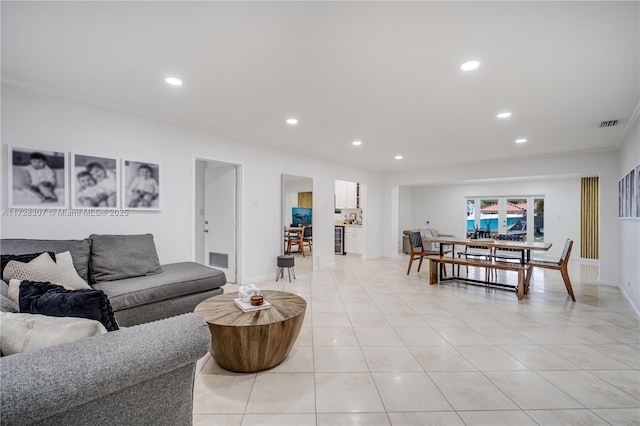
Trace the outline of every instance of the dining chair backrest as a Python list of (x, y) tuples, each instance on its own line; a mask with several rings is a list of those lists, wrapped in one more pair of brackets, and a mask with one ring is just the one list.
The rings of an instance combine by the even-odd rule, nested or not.
[(410, 240), (411, 244), (416, 251), (420, 251), (418, 250), (423, 248), (422, 240), (422, 236), (420, 232), (412, 231), (411, 230)]
[(568, 261), (571, 253), (573, 242), (572, 240), (568, 239), (567, 239), (560, 259), (559, 264), (562, 264)]
[(304, 227), (303, 236), (306, 237), (312, 237), (312, 226), (310, 225)]

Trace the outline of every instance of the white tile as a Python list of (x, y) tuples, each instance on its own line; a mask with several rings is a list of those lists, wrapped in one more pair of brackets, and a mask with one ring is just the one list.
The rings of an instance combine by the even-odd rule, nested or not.
[(354, 327), (354, 331), (360, 345), (366, 346), (377, 345), (388, 345), (392, 346), (397, 345), (403, 345), (402, 341), (392, 327)]
[(386, 410), (394, 412), (415, 411), (445, 411), (453, 409), (426, 373), (402, 372), (404, 373), (373, 373), (373, 377)]
[(242, 426), (316, 426), (316, 421), (315, 414), (246, 414), (242, 421)]
[(305, 372), (314, 373), (313, 358), (313, 346), (299, 346), (295, 345), (282, 363), (268, 370), (271, 373), (282, 373)]
[(605, 381), (586, 371), (542, 371), (538, 373), (547, 380), (568, 394), (582, 404), (587, 408), (633, 408), (640, 407), (640, 401), (619, 390)]
[(195, 414), (193, 417), (193, 426), (241, 426), (242, 422), (243, 416), (242, 414), (232, 414), (228, 415), (222, 414), (215, 415), (211, 414), (210, 415), (202, 414)]
[(312, 323), (313, 327), (350, 327), (351, 323), (348, 315), (344, 312), (339, 313), (321, 312), (316, 312), (314, 311), (312, 315)]
[(430, 372), (429, 375), (440, 390), (456, 411), (463, 410), (510, 410), (518, 408), (506, 395), (485, 377), (482, 373), (476, 372)]
[(464, 426), (464, 424), (456, 412), (452, 411), (445, 412), (406, 412), (396, 413), (392, 412), (388, 413), (390, 419), (394, 426), (414, 426), (418, 425), (425, 426)]
[(515, 372), (486, 372), (485, 375), (501, 390), (522, 409), (559, 409), (582, 408), (582, 405), (555, 386), (550, 383), (535, 372), (527, 371), (519, 371)]
[(413, 346), (409, 348), (415, 357), (421, 365), (427, 372), (432, 371), (477, 371), (477, 368), (472, 365), (469, 361), (454, 348), (450, 346)]
[(584, 369), (624, 369), (628, 367), (624, 364), (617, 361), (600, 352), (596, 351), (585, 345), (546, 345), (546, 348)]
[(440, 334), (452, 345), (489, 345), (493, 344), (491, 341), (467, 325), (463, 326), (436, 328), (436, 331)]
[(322, 328), (314, 328), (313, 333), (313, 342), (314, 346), (339, 345), (358, 345), (358, 342), (352, 328), (350, 327), (326, 327)]
[(196, 377), (194, 384), (194, 414), (221, 414), (244, 413), (248, 399), (256, 377), (255, 373), (243, 375), (238, 374), (230, 375), (208, 374), (201, 374)]
[(624, 344), (609, 344), (605, 345), (590, 345), (590, 348), (623, 363), (631, 368), (638, 369), (640, 368), (640, 350), (637, 346)]
[(575, 410), (528, 410), (527, 414), (533, 418), (539, 425), (544, 426), (571, 425), (608, 425), (608, 423), (588, 409), (577, 409)]
[(640, 372), (637, 370), (592, 370), (590, 373), (604, 380), (615, 387), (632, 396), (640, 400)]
[(558, 355), (545, 347), (541, 345), (506, 345), (501, 348), (532, 370), (576, 370), (581, 367)]
[(351, 312), (347, 315), (350, 321), (350, 325), (354, 327), (389, 327), (390, 324), (384, 314), (379, 312), (375, 313), (357, 312)]
[(319, 413), (317, 416), (317, 425), (320, 426), (390, 426), (391, 424), (389, 419), (386, 413)]
[(264, 373), (257, 376), (247, 404), (246, 413), (315, 413), (314, 388), (314, 375), (310, 373)]
[(503, 411), (460, 411), (458, 413), (463, 420), (465, 425), (470, 426), (503, 426), (511, 425), (516, 426), (537, 425), (525, 411), (505, 410)]
[(368, 372), (369, 368), (361, 349), (359, 346), (318, 346), (314, 348), (314, 360), (315, 372)]
[(495, 346), (466, 346), (455, 346), (455, 349), (459, 352), (476, 367), (479, 371), (525, 370), (529, 370), (526, 366), (500, 348)]
[(376, 388), (374, 381), (370, 373), (316, 373), (315, 377), (316, 395), (316, 411), (320, 413), (377, 412), (384, 412), (385, 410)]
[(637, 426), (640, 422), (640, 408), (635, 408), (633, 409), (597, 409), (591, 410), (596, 414), (612, 425), (629, 426)]
[(423, 372), (424, 370), (408, 348), (404, 346), (362, 346), (362, 351), (371, 372)]
[(410, 327), (395, 327), (395, 331), (401, 338), (405, 345), (409, 346), (432, 345), (449, 345), (449, 343), (437, 332), (432, 328), (425, 325), (426, 326)]

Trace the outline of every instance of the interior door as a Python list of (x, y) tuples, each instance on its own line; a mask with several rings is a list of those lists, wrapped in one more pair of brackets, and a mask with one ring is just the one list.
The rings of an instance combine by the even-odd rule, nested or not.
[(213, 166), (209, 164), (205, 170), (204, 219), (204, 256), (205, 264), (225, 272), (228, 283), (235, 283), (237, 279), (236, 253), (237, 249), (237, 226), (236, 222), (237, 210), (236, 188), (237, 184), (237, 167), (228, 165), (220, 166)]

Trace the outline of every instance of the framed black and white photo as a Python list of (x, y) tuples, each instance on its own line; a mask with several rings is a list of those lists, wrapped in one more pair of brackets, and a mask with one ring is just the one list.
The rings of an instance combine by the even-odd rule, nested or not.
[(123, 160), (123, 208), (131, 210), (160, 210), (160, 165), (156, 163)]
[(635, 198), (636, 198), (635, 194), (636, 190), (635, 188), (636, 184), (635, 179), (635, 169), (633, 169), (628, 173), (629, 179), (629, 189), (628, 198), (629, 196), (628, 205), (629, 205), (628, 216), (633, 218), (636, 217), (636, 202)]
[(119, 206), (121, 187), (119, 183), (119, 167), (118, 160), (114, 158), (75, 154), (71, 154), (71, 207), (75, 209), (90, 208), (118, 208)]
[(67, 204), (68, 193), (67, 170), (67, 153), (63, 152), (9, 146), (10, 169), (8, 178), (9, 186), (9, 206), (13, 208), (65, 208)]
[(636, 204), (635, 216), (636, 218), (640, 218), (640, 165), (638, 165), (635, 169), (636, 182), (635, 191), (635, 206)]

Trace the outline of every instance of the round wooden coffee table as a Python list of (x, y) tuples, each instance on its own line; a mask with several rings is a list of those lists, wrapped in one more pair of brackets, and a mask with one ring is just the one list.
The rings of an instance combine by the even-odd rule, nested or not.
[(264, 370), (280, 364), (286, 357), (295, 343), (303, 322), (306, 309), (306, 300), (294, 294), (280, 291), (267, 290), (262, 292), (264, 299), (273, 305), (266, 309), (250, 312), (244, 312), (232, 301), (238, 297), (238, 293), (229, 293), (212, 297), (196, 305), (195, 312), (203, 316), (209, 327), (212, 337), (210, 353), (218, 364), (225, 369), (236, 372), (252, 372)]

